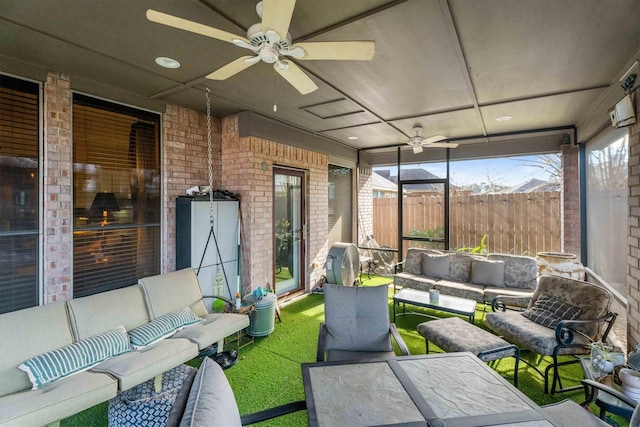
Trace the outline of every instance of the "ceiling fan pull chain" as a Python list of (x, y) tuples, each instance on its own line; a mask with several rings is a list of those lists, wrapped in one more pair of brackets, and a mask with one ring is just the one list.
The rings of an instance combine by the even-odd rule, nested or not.
[(210, 223), (213, 228), (214, 222), (214, 206), (213, 199), (214, 195), (213, 184), (213, 176), (212, 163), (213, 159), (212, 148), (212, 139), (211, 118), (210, 95), (210, 88), (207, 86), (206, 91), (207, 123), (207, 133), (208, 155), (208, 166), (209, 190), (210, 212)]

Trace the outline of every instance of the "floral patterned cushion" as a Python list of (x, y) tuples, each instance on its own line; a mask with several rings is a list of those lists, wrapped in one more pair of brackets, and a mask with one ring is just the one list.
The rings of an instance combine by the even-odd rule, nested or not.
[(407, 272), (399, 273), (394, 275), (394, 284), (397, 286), (405, 287), (425, 291), (427, 291), (434, 288), (434, 286), (438, 279), (430, 278), (420, 275), (411, 274)]
[[(604, 316), (610, 309), (612, 300), (612, 296), (607, 290), (600, 286), (595, 284), (559, 276), (549, 275), (539, 277), (539, 282), (536, 290), (534, 293), (529, 307), (533, 307), (539, 297), (543, 294), (555, 297), (576, 306), (580, 308), (581, 312), (577, 319), (582, 320), (596, 319)], [(579, 328), (581, 332), (585, 333), (595, 340), (599, 339), (602, 330), (602, 324), (598, 325), (592, 324)]]
[[(555, 335), (555, 330), (536, 323), (523, 316), (521, 312), (507, 310), (504, 312), (495, 312), (487, 313), (485, 317), (485, 325), (498, 335), (502, 336), (505, 340), (516, 345), (522, 349), (526, 349), (547, 356), (553, 355), (554, 348), (558, 345)], [(559, 354), (585, 354), (589, 353), (589, 349), (579, 348), (564, 348), (560, 350)], [(577, 342), (588, 344), (588, 339), (577, 334), (576, 338)]]
[(448, 255), (451, 257), (450, 266), (449, 279), (462, 282), (469, 282), (471, 274), (471, 267), (472, 261), (478, 258), (466, 253), (458, 252), (452, 252)]
[(537, 284), (536, 279), (538, 275), (538, 265), (536, 259), (531, 257), (506, 254), (500, 254), (492, 253), (486, 256), (488, 260), (494, 260), (503, 261), (505, 265), (504, 270), (504, 286), (534, 290)]

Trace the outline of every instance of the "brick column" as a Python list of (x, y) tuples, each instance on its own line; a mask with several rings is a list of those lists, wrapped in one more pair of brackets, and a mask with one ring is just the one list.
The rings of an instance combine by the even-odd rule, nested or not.
[(629, 127), (629, 139), (628, 180), (629, 191), (628, 196), (628, 243), (629, 247), (628, 254), (628, 269), (627, 282), (629, 287), (628, 291), (627, 334), (628, 350), (633, 350), (640, 341), (640, 116), (639, 112), (640, 108), (640, 91), (636, 89), (635, 94), (635, 107), (637, 123)]
[[(175, 197), (186, 194), (186, 189), (194, 185), (208, 185), (208, 153), (207, 120), (206, 115), (181, 107), (169, 104), (163, 117), (162, 166), (164, 188), (163, 193), (162, 267), (162, 273), (175, 270)], [(212, 116), (212, 150), (213, 162), (212, 167), (213, 173), (214, 189), (221, 188), (220, 162), (221, 144), (221, 120)]]
[(579, 259), (581, 252), (580, 211), (579, 170), (579, 151), (577, 147), (566, 145), (562, 145), (562, 152), (563, 190), (561, 194), (560, 208), (561, 216), (561, 251), (567, 253), (575, 254)]
[(69, 77), (61, 73), (49, 72), (44, 88), (44, 131), (43, 172), (44, 184), (43, 189), (44, 201), (43, 205), (44, 233), (43, 241), (44, 245), (43, 258), (44, 271), (43, 302), (48, 303), (72, 298), (72, 204), (72, 170), (73, 160), (71, 130), (71, 94)]

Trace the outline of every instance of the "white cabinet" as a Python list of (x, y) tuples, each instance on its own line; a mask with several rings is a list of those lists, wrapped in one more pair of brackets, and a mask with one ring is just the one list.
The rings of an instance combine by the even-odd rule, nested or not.
[[(203, 295), (214, 295), (214, 277), (222, 284), (223, 291), (222, 295), (230, 299), (234, 299), (238, 288), (238, 242), (239, 220), (239, 202), (235, 200), (217, 200), (213, 202), (213, 228), (210, 221), (210, 203), (208, 198), (184, 197), (177, 197), (176, 202), (176, 270), (192, 266), (196, 271)], [(210, 299), (206, 299), (207, 308), (211, 310)]]

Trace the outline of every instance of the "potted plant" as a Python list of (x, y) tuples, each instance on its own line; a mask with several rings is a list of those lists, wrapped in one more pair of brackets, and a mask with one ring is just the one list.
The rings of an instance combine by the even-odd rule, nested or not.
[(600, 341), (596, 341), (590, 343), (591, 351), (591, 362), (596, 371), (607, 374), (613, 372), (615, 366), (624, 365), (625, 361), (625, 354), (613, 345), (607, 344)]

